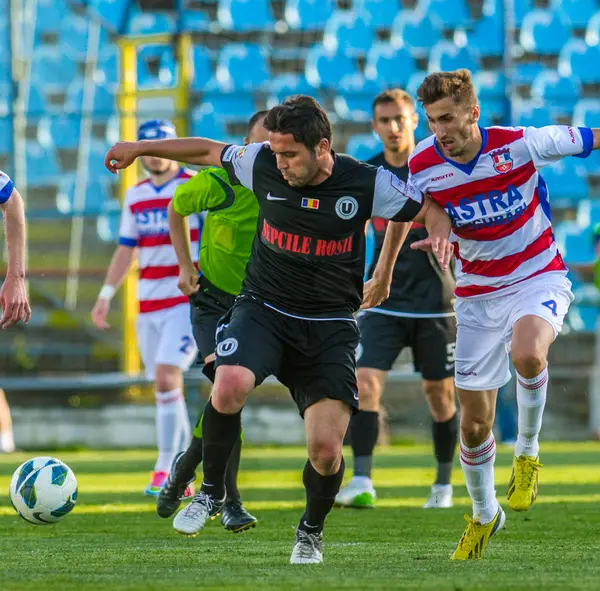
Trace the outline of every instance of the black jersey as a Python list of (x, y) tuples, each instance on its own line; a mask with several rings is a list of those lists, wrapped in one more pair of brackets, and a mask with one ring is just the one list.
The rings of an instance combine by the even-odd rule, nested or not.
[[(413, 316), (428, 316), (451, 313), (453, 308), (455, 281), (453, 267), (443, 272), (436, 258), (430, 253), (412, 250), (410, 244), (428, 237), (425, 227), (415, 225), (409, 232), (395, 264), (389, 298), (378, 307), (381, 312), (387, 311), (395, 314)], [(369, 277), (371, 277), (382, 250), (388, 220), (375, 217), (372, 221), (375, 240), (375, 251), (374, 260), (369, 271)], [(387, 164), (383, 152), (368, 161), (373, 166), (381, 166), (389, 170), (402, 180), (407, 181), (409, 174), (409, 166), (397, 167)]]
[(400, 221), (412, 220), (422, 207), (422, 194), (383, 168), (376, 168), (345, 155), (333, 154), (334, 164), (331, 176), (317, 186), (291, 187), (278, 170), (275, 156), (266, 143), (244, 146), (227, 145), (222, 154), (222, 163), (233, 184), (243, 184), (257, 196), (260, 208), (258, 227), (242, 291), (285, 313), (311, 318), (350, 318), (361, 304), (365, 255), (365, 224), (373, 216)]

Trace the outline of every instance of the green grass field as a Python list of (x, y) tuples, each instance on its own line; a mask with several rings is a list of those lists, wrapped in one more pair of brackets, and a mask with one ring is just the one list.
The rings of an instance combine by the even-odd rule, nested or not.
[[(464, 528), (463, 514), (471, 511), (459, 465), (455, 470), (455, 508), (443, 511), (425, 511), (420, 508), (427, 495), (433, 474), (429, 446), (398, 447), (380, 451), (374, 476), (380, 498), (376, 511), (333, 510), (325, 529), (324, 565), (301, 567), (288, 565), (295, 527), (303, 506), (301, 472), (306, 452), (299, 448), (244, 450), (241, 486), (248, 508), (260, 519), (258, 528), (240, 535), (227, 534), (215, 520), (197, 538), (185, 538), (173, 532), (170, 520), (161, 520), (154, 512), (154, 503), (141, 495), (155, 456), (149, 451), (103, 452), (68, 452), (55, 454), (72, 467), (79, 480), (79, 498), (77, 508), (59, 524), (39, 527), (27, 524), (13, 512), (6, 491), (0, 499), (0, 587), (1, 591), (48, 590), (81, 591), (251, 589), (433, 589), (437, 590), (600, 589), (600, 444), (543, 444), (540, 496), (533, 510), (525, 514), (507, 513), (507, 527), (489, 543), (484, 560), (465, 563), (449, 562), (449, 556)], [(496, 465), (498, 497), (502, 500), (510, 474), (511, 449), (499, 449)], [(24, 460), (37, 454), (0, 456), (0, 489), (7, 491), (11, 473)]]

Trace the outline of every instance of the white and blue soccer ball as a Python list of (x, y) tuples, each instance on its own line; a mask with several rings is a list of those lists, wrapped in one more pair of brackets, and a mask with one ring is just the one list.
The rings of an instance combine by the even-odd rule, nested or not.
[(35, 525), (43, 525), (57, 522), (73, 510), (77, 499), (78, 487), (76, 478), (72, 470), (64, 463), (53, 457), (42, 456), (27, 460), (14, 472), (10, 485), (10, 496), (13, 507), (22, 518)]

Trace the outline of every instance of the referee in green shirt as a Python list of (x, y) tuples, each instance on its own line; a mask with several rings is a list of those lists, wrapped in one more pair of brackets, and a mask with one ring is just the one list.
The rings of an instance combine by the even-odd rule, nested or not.
[[(221, 168), (210, 167), (203, 170), (176, 189), (175, 195), (169, 206), (169, 230), (180, 268), (179, 289), (190, 298), (193, 330), (199, 353), (205, 364), (204, 373), (214, 381), (215, 336), (218, 321), (230, 308), (241, 289), (257, 228), (259, 206), (253, 193), (242, 185), (231, 186), (226, 172)], [(195, 478), (195, 471), (202, 460), (202, 416), (194, 429), (191, 446), (176, 457), (169, 476), (157, 500), (157, 512), (162, 517), (170, 517), (178, 509), (185, 489)], [(257, 521), (242, 505), (237, 485), (241, 448), (241, 438), (230, 457), (226, 478), (227, 501), (221, 513), (221, 522), (226, 529), (236, 533), (254, 527)], [(202, 233), (199, 261), (199, 273), (195, 268), (191, 258), (189, 238), (185, 217), (206, 211)], [(245, 144), (268, 141), (268, 133), (262, 124), (268, 111), (259, 111), (250, 118)]]

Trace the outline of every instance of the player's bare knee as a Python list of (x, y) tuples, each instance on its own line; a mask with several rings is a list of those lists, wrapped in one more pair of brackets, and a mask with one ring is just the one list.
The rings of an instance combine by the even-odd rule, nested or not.
[(432, 417), (435, 422), (446, 422), (456, 414), (456, 406), (454, 388), (452, 378), (440, 380), (423, 380), (423, 389)]
[(546, 353), (542, 348), (530, 347), (526, 349), (522, 348), (513, 349), (512, 354), (512, 358), (515, 368), (520, 375), (527, 378), (531, 378), (540, 374), (546, 366)]
[(308, 452), (311, 463), (317, 472), (323, 475), (328, 475), (337, 473), (340, 467), (342, 452), (342, 442), (335, 437), (327, 436), (313, 440), (309, 446)]
[(485, 418), (481, 417), (470, 418), (466, 417), (462, 417), (460, 426), (461, 434), (461, 439), (467, 447), (477, 447), (487, 439), (492, 430), (493, 424), (493, 420), (489, 420)]
[(156, 366), (155, 375), (155, 387), (157, 392), (170, 392), (183, 386), (183, 375), (181, 369), (177, 367), (168, 365), (162, 365), (160, 364)]
[(375, 412), (379, 410), (382, 390), (381, 382), (378, 375), (372, 371), (366, 368), (359, 368), (357, 372), (357, 379), (360, 410), (367, 411), (371, 411)]
[(217, 368), (215, 380), (211, 393), (211, 397), (213, 406), (217, 411), (227, 414), (238, 412), (243, 407), (248, 395), (254, 387), (254, 376), (252, 372), (246, 368), (242, 367), (227, 366)]

